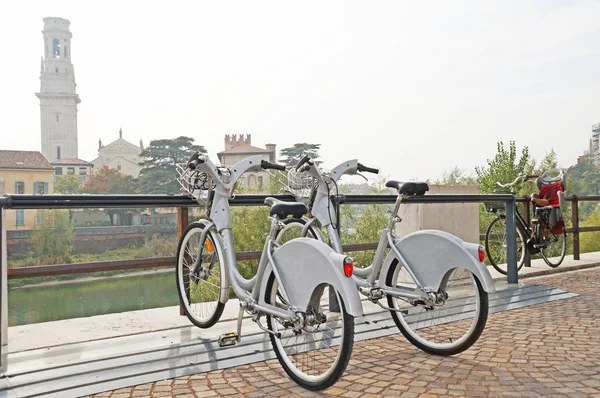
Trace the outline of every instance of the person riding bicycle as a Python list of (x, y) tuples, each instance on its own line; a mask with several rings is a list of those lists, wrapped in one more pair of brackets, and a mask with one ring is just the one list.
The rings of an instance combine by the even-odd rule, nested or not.
[[(564, 228), (564, 221), (562, 220), (560, 195), (559, 192), (564, 192), (565, 186), (565, 176), (561, 169), (552, 169), (547, 171), (541, 176), (536, 179), (536, 184), (540, 192), (531, 195), (531, 201), (536, 205), (542, 207), (552, 207), (549, 212), (547, 221), (549, 226), (554, 233), (562, 233), (562, 229)], [(558, 176), (551, 178), (548, 175), (558, 173)], [(533, 238), (533, 234), (529, 241)]]

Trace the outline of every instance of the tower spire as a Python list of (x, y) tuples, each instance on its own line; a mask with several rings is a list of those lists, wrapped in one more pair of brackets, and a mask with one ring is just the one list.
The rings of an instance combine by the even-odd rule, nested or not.
[(66, 19), (55, 17), (48, 17), (43, 19), (44, 25), (43, 31), (44, 51), (40, 67), (40, 91), (36, 95), (40, 101), (41, 123), (41, 146), (43, 155), (51, 162), (59, 158), (64, 159), (78, 159), (77, 105), (81, 101), (76, 92), (76, 87), (73, 66), (71, 62), (71, 42), (72, 34), (69, 28), (70, 22)]
[(122, 128), (120, 128), (119, 131), (119, 138), (122, 139)]

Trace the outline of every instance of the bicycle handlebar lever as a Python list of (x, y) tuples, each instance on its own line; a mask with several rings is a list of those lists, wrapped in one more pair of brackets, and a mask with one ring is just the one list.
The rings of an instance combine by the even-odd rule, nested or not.
[(360, 172), (367, 172), (375, 174), (379, 174), (379, 170), (374, 168), (367, 167), (363, 165), (360, 163), (358, 163), (357, 166), (357, 170)]
[(299, 162), (296, 166), (296, 171), (300, 171), (298, 170), (306, 163), (310, 161), (310, 159), (309, 155), (305, 155)]
[(267, 169), (274, 169), (276, 170), (285, 171), (286, 169), (284, 165), (274, 164), (276, 163), (271, 163), (265, 160), (262, 160), (261, 163), (261, 167), (266, 170)]
[(202, 157), (197, 153), (195, 153), (190, 159), (190, 160), (188, 163), (188, 168), (191, 170), (195, 170), (199, 164), (204, 163), (205, 161), (204, 157)]

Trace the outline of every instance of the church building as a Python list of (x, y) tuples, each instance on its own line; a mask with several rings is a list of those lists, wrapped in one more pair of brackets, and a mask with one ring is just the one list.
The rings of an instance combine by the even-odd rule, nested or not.
[(105, 165), (111, 168), (116, 169), (122, 174), (137, 177), (141, 169), (139, 164), (142, 160), (140, 154), (144, 149), (142, 140), (140, 139), (139, 147), (123, 139), (123, 132), (121, 128), (119, 131), (119, 138), (108, 145), (104, 146), (100, 139), (98, 143), (98, 157), (91, 162), (94, 164), (93, 171), (94, 172)]

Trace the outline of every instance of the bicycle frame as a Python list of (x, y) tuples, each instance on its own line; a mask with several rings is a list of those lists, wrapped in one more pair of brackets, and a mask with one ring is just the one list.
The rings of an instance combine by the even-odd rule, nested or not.
[[(315, 286), (324, 283), (328, 283), (336, 287), (344, 300), (348, 312), (354, 316), (362, 316), (362, 307), (356, 293), (349, 293), (352, 280), (342, 275), (343, 271), (334, 266), (338, 260), (341, 265), (345, 256), (335, 253), (328, 253), (333, 250), (321, 242), (322, 246), (305, 243), (302, 247), (307, 258), (312, 259), (306, 267), (310, 278), (298, 279), (291, 292), (289, 289), (290, 275), (296, 271), (290, 267), (279, 267), (275, 253), (287, 246), (276, 247), (275, 238), (280, 228), (281, 222), (271, 217), (271, 229), (264, 244), (257, 272), (252, 278), (247, 279), (239, 273), (234, 247), (232, 231), (232, 222), (228, 199), (238, 179), (246, 172), (260, 169), (262, 157), (258, 155), (244, 159), (232, 167), (229, 181), (223, 181), (216, 166), (206, 159), (196, 167), (211, 175), (216, 184), (213, 201), (209, 210), (210, 220), (205, 220), (202, 240), (213, 230), (219, 238), (214, 240), (220, 257), (225, 260), (225, 286), (231, 286), (240, 301), (241, 309), (249, 309), (284, 319), (296, 318), (298, 312), (304, 312), (309, 301), (307, 297), (313, 293)], [(285, 309), (264, 302), (265, 275), (269, 275), (268, 270), (272, 270), (279, 284), (279, 291), (290, 307)], [(228, 300), (227, 289), (221, 292), (219, 300), (224, 303)], [(311, 271), (311, 267), (319, 267), (326, 270), (320, 274)], [(315, 275), (320, 275), (317, 282)]]
[[(479, 245), (469, 244), (450, 234), (440, 231), (422, 231), (411, 234), (402, 239), (394, 235), (393, 230), (396, 223), (402, 221), (396, 216), (402, 203), (403, 197), (398, 195), (387, 226), (382, 232), (373, 261), (367, 268), (355, 268), (353, 279), (361, 293), (369, 295), (378, 289), (388, 295), (410, 299), (424, 298), (430, 290), (436, 291), (443, 286), (445, 274), (452, 268), (440, 264), (431, 257), (431, 248), (422, 242), (434, 242), (437, 247), (444, 247), (455, 255), (457, 263), (473, 272), (479, 279), (487, 292), (495, 291), (494, 283), (485, 266), (475, 262)], [(306, 224), (303, 229), (302, 236), (306, 236), (311, 226), (316, 223), (326, 229), (330, 245), (337, 253), (343, 253), (340, 237), (334, 225), (340, 215), (330, 213), (332, 206), (329, 196), (330, 186), (336, 184), (343, 174), (357, 174), (358, 161), (354, 159), (336, 166), (330, 173), (331, 182), (327, 183), (315, 165), (310, 165), (307, 172), (317, 180), (317, 190), (311, 210), (312, 218), (305, 218)], [(385, 285), (382, 280), (391, 264), (396, 258), (416, 284), (417, 289), (406, 289)], [(408, 253), (411, 258), (430, 256), (430, 261), (426, 264), (421, 264), (419, 269), (410, 266), (411, 261), (402, 252)], [(325, 241), (318, 227), (313, 229), (318, 239)], [(423, 251), (422, 255), (413, 251), (414, 246)], [(384, 256), (387, 248), (392, 249), (384, 260)]]

